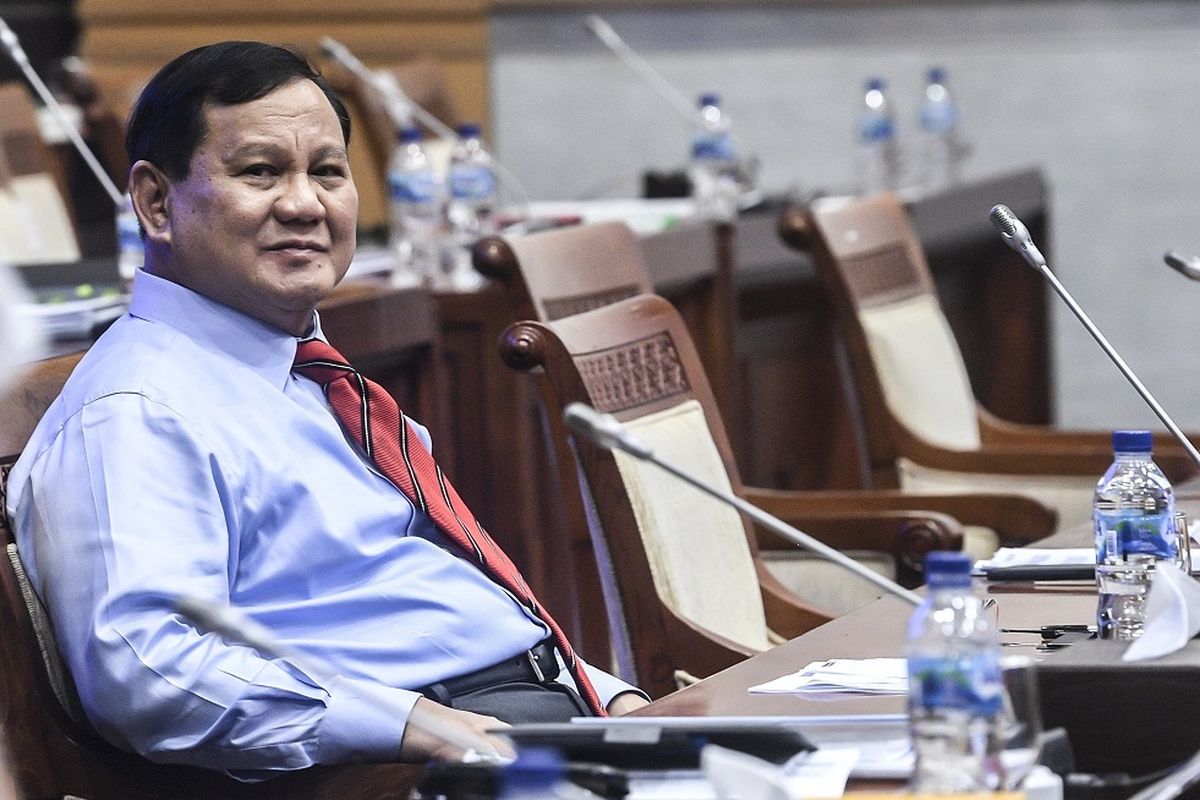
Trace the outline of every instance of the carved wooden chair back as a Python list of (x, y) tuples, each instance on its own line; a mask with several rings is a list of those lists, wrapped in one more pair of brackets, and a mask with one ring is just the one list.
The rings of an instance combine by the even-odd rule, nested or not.
[[(632, 649), (636, 680), (655, 696), (675, 689), (678, 670), (702, 677), (767, 647), (774, 639), (768, 626), (787, 618), (789, 636), (829, 619), (830, 614), (807, 605), (783, 588), (762, 563), (753, 536), (737, 513), (649, 465), (578, 442), (575, 447), (604, 559), (610, 561)], [(615, 415), (666, 457), (737, 491), (742, 487), (715, 401), (685, 325), (668, 302), (654, 295), (641, 295), (549, 323), (523, 322), (510, 327), (501, 342), (502, 356), (514, 369), (544, 369), (551, 391), (553, 417), (571, 402), (581, 402)]]
[[(880, 194), (833, 207), (787, 213), (781, 220), (782, 234), (791, 243), (808, 248), (833, 300), (849, 356), (861, 408), (872, 475), (877, 486), (929, 492), (1027, 492), (1058, 510), (1060, 526), (1087, 520), (1095, 477), (1103, 471), (1104, 446), (1080, 442), (1051, 444), (1035, 426), (1017, 427), (997, 419), (977, 404), (959, 347), (939, 302), (924, 252), (906, 213), (894, 195)], [(1095, 458), (1018, 463), (1019, 455), (1040, 449)], [(984, 445), (1008, 439), (1007, 464), (992, 456)], [(982, 542), (972, 549), (986, 550)]]

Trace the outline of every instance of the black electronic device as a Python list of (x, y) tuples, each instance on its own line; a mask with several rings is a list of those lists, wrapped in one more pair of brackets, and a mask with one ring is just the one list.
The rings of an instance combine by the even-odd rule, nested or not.
[(567, 761), (593, 763), (631, 770), (699, 769), (701, 748), (707, 743), (746, 753), (773, 763), (783, 763), (798, 753), (815, 750), (815, 746), (799, 730), (785, 725), (697, 718), (696, 722), (655, 724), (652, 720), (642, 721), (624, 720), (606, 724), (538, 723), (517, 725), (494, 733), (508, 737), (518, 747), (548, 747), (558, 749)]

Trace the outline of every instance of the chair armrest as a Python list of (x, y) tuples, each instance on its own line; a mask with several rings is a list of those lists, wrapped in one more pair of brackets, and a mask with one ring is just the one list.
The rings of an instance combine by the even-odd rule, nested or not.
[[(774, 503), (760, 495), (752, 502), (825, 544), (840, 550), (867, 550), (888, 553), (896, 559), (899, 581), (910, 586), (920, 584), (925, 555), (932, 550), (961, 550), (963, 533), (960, 523), (950, 515), (922, 509), (863, 511), (847, 507), (837, 511), (808, 509), (799, 514), (789, 513), (798, 510), (788, 502)], [(756, 539), (760, 550), (793, 550), (797, 545), (761, 527), (756, 525)]]
[(794, 638), (834, 618), (834, 614), (811, 606), (791, 591), (769, 571), (760, 559), (756, 559), (756, 566), (765, 617), (770, 630), (782, 637), (789, 639)]
[[(1077, 455), (1082, 457), (1086, 454), (1111, 462), (1112, 458), (1111, 433), (1102, 431), (1070, 430), (1058, 429), (1008, 422), (981, 411), (979, 415), (983, 449), (1015, 447), (1035, 448), (1039, 451)], [(1174, 483), (1200, 474), (1200, 466), (1195, 463), (1185, 448), (1164, 430), (1155, 430), (1154, 435), (1154, 459)], [(1185, 436), (1194, 444), (1200, 440), (1199, 436), (1185, 432)]]
[(837, 513), (897, 511), (920, 512), (935, 512), (953, 517), (962, 524), (984, 526), (996, 531), (1002, 542), (1009, 544), (1028, 544), (1055, 533), (1057, 513), (1051, 508), (1031, 497), (1015, 494), (922, 494), (888, 490), (858, 491), (817, 491), (791, 492), (744, 486), (741, 494), (748, 502), (782, 518), (804, 522), (808, 517)]

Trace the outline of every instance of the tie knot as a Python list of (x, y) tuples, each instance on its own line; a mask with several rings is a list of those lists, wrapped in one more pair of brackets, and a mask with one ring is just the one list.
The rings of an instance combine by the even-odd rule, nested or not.
[(292, 370), (323, 385), (356, 372), (338, 351), (330, 345), (318, 339), (311, 339), (299, 342)]

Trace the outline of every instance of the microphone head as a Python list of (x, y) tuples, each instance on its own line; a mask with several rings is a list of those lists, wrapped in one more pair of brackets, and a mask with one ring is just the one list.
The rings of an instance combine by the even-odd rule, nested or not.
[(1002, 204), (997, 204), (991, 210), (989, 214), (989, 218), (994, 226), (1006, 239), (1018, 236), (1019, 228), (1023, 227), (1013, 212), (1006, 206)]
[(1189, 279), (1196, 281), (1200, 281), (1200, 257), (1193, 255), (1187, 255), (1181, 254), (1175, 251), (1169, 251), (1164, 256), (1165, 263)]
[(613, 450), (618, 449), (640, 458), (649, 458), (652, 454), (651, 448), (630, 435), (613, 416), (599, 412), (583, 403), (574, 402), (567, 405), (563, 412), (564, 420), (573, 433), (588, 440), (605, 449)]

